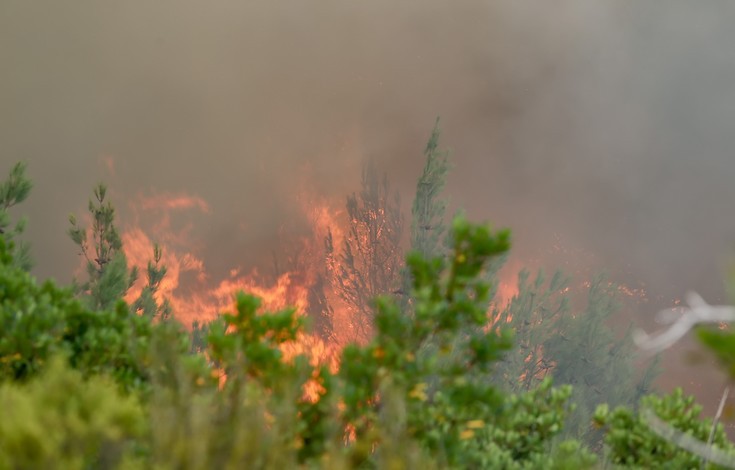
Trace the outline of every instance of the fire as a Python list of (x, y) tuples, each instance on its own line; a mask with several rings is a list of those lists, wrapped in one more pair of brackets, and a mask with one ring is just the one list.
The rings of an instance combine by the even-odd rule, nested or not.
[(499, 307), (507, 305), (513, 298), (517, 296), (519, 292), (518, 290), (517, 277), (511, 278), (503, 278), (497, 282), (497, 289), (494, 300), (494, 303)]
[[(206, 217), (211, 211), (209, 204), (202, 198), (195, 195), (160, 193), (134, 198), (131, 206), (132, 220), (122, 231), (123, 246), (130, 265), (138, 266), (141, 276), (126, 298), (131, 303), (140, 293), (145, 283), (144, 275), (156, 242), (163, 248), (162, 264), (166, 266), (167, 273), (156, 295), (159, 302), (168, 299), (178, 320), (189, 325), (195, 321), (206, 322), (233, 308), (233, 296), (238, 290), (261, 297), (265, 312), (294, 306), (298, 315), (329, 321), (329, 334), (311, 331), (301, 334), (297, 340), (282, 347), (284, 358), (290, 360), (300, 354), (306, 354), (314, 365), (326, 365), (334, 372), (339, 366), (337, 357), (342, 347), (356, 339), (354, 312), (345, 305), (326, 280), (331, 268), (325, 256), (325, 237), (330, 236), (336, 250), (350, 234), (347, 229), (351, 224), (341, 204), (313, 195), (306, 187), (296, 191), (295, 203), (310, 228), (309, 232), (288, 240), (285, 259), (276, 259), (276, 275), (265, 275), (258, 269), (245, 269), (234, 260), (223, 278), (215, 279), (202, 256), (204, 247), (193, 234), (192, 216)], [(498, 273), (495, 296), (488, 312), (488, 329), (498, 324), (501, 313), (519, 293), (518, 274), (528, 264), (512, 258)], [(636, 298), (645, 297), (644, 290), (618, 286), (620, 294)], [(318, 383), (309, 383), (304, 391), (310, 398), (318, 395)], [(284, 225), (281, 236), (287, 237), (290, 231)], [(505, 315), (502, 321), (511, 322), (513, 316)], [(570, 294), (570, 288), (566, 287), (560, 294)]]
[[(214, 280), (200, 253), (201, 248), (192, 235), (192, 225), (189, 221), (182, 225), (177, 214), (206, 216), (210, 211), (209, 205), (201, 197), (179, 194), (156, 194), (147, 197), (139, 196), (132, 203), (133, 222), (127, 225), (121, 235), (125, 252), (129, 265), (138, 267), (141, 276), (125, 297), (129, 303), (138, 297), (146, 282), (145, 273), (156, 243), (164, 249), (161, 264), (167, 267), (167, 272), (156, 295), (158, 302), (168, 299), (178, 320), (187, 325), (197, 321), (210, 321), (223, 312), (232, 310), (234, 293), (241, 291), (261, 297), (263, 311), (275, 311), (294, 306), (298, 315), (308, 315), (311, 310), (311, 291), (320, 278), (320, 271), (324, 270), (323, 238), (330, 229), (334, 240), (340, 243), (344, 235), (339, 224), (340, 213), (322, 200), (300, 198), (305, 213), (313, 229), (312, 236), (297, 241), (297, 255), (289, 261), (289, 269), (277, 274), (274, 281), (263, 275), (255, 268), (245, 272), (240, 266), (232, 265), (226, 278)], [(315, 334), (303, 333), (295, 343), (284, 345), (283, 350), (286, 360), (303, 353), (310, 357), (313, 364), (324, 364), (335, 370), (338, 347), (347, 343), (338, 339), (329, 343)], [(340, 332), (339, 315), (336, 319), (334, 330)], [(337, 299), (328, 296), (329, 304), (338, 305)], [(309, 391), (308, 395), (316, 394), (316, 390)], [(146, 226), (145, 221), (154, 221)]]

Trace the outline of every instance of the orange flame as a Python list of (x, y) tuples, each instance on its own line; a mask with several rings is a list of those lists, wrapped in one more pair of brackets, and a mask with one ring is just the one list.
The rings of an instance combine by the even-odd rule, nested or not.
[[(300, 198), (305, 212), (313, 227), (313, 236), (300, 240), (300, 260), (291, 270), (278, 274), (276, 280), (269, 282), (255, 269), (243, 274), (241, 267), (235, 266), (229, 270), (229, 277), (213, 282), (201, 257), (191, 236), (191, 223), (176, 230), (173, 225), (173, 213), (179, 211), (196, 211), (205, 215), (210, 212), (209, 205), (201, 197), (178, 194), (157, 194), (150, 197), (138, 197), (133, 204), (134, 222), (122, 232), (123, 245), (129, 264), (137, 267), (144, 274), (153, 253), (155, 238), (163, 250), (161, 263), (168, 270), (155, 296), (158, 302), (168, 299), (178, 320), (187, 325), (197, 321), (210, 321), (223, 312), (232, 310), (234, 293), (241, 291), (261, 297), (264, 311), (274, 311), (294, 306), (298, 315), (305, 315), (309, 310), (309, 292), (324, 264), (323, 239), (329, 229), (336, 243), (340, 243), (344, 236), (339, 223), (340, 213), (329, 206), (326, 202), (304, 197)], [(315, 335), (303, 333), (297, 341), (283, 346), (284, 355), (288, 360), (299, 354), (306, 354), (314, 364), (327, 364), (333, 371), (337, 368), (336, 358), (340, 344), (346, 343), (339, 340), (330, 345)], [(126, 296), (127, 302), (133, 302), (140, 294), (146, 282), (142, 275)], [(310, 384), (307, 391), (309, 396), (316, 396), (319, 384)], [(140, 218), (155, 220), (152, 226), (144, 231)], [(337, 299), (329, 297), (330, 304), (337, 305)], [(339, 321), (334, 329), (339, 332)]]

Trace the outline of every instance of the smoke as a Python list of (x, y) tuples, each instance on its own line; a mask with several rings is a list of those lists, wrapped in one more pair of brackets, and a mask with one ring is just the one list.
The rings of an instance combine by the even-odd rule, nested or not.
[(735, 238), (733, 145), (735, 52), (731, 46), (733, 2), (641, 1), (387, 1), (192, 1), (60, 2), (48, 1), (0, 3), (0, 136), (3, 172), (15, 160), (27, 160), (37, 189), (21, 211), (30, 216), (29, 234), (37, 264), (36, 275), (68, 281), (79, 259), (65, 233), (69, 212), (83, 213), (94, 182), (107, 180), (123, 219), (135, 216), (125, 203), (139, 194), (191, 194), (207, 202), (209, 212), (190, 215), (210, 268), (220, 272), (261, 261), (281, 230), (305, 224), (294, 194), (306, 189), (331, 200), (358, 189), (361, 164), (373, 157), (409, 203), (422, 163), (422, 150), (436, 115), (442, 115), (443, 144), (455, 150), (448, 190), (455, 208), (464, 207), (471, 217), (514, 229), (516, 257), (551, 257), (573, 270), (607, 268), (617, 280), (641, 286), (664, 304), (693, 288), (711, 302), (724, 301), (723, 274)]

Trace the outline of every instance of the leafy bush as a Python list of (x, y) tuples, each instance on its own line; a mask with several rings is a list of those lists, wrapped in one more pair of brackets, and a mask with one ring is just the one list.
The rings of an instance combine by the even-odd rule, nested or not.
[(148, 317), (132, 315), (123, 301), (118, 301), (115, 310), (92, 311), (82, 305), (74, 296), (70, 289), (59, 288), (49, 281), (39, 286), (34, 277), (14, 263), (9, 247), (0, 236), (0, 325), (3, 333), (0, 337), (0, 380), (24, 380), (37, 374), (53, 356), (60, 355), (66, 356), (72, 366), (82, 371), (85, 376), (102, 373), (110, 374), (126, 389), (145, 388), (149, 374), (146, 366), (150, 361), (148, 344), (156, 327)]
[[(605, 405), (598, 406), (594, 420), (597, 425), (607, 427), (605, 442), (608, 448), (608, 459), (614, 464), (634, 469), (665, 468), (677, 469), (684, 468), (699, 468), (703, 463), (703, 458), (686, 450), (676, 443), (674, 439), (665, 439), (652, 430), (652, 421), (645, 413), (652, 413), (660, 420), (666, 423), (678, 432), (703, 442), (707, 442), (713, 426), (710, 419), (700, 419), (701, 407), (695, 403), (694, 397), (684, 395), (680, 388), (670, 394), (662, 396), (650, 395), (642, 398), (639, 411), (634, 411), (626, 407), (619, 407), (612, 411)], [(721, 424), (715, 427), (711, 442), (716, 449), (732, 452), (735, 448), (729, 441)], [(713, 464), (703, 468), (722, 468)]]
[(26, 383), (8, 382), (0, 385), (0, 407), (3, 411), (0, 423), (0, 468), (14, 469), (33, 468), (62, 468), (67, 469), (112, 468), (122, 464), (126, 457), (132, 457), (131, 441), (143, 436), (147, 425), (143, 409), (135, 396), (122, 396), (114, 382), (97, 375), (85, 381), (79, 372), (69, 368), (61, 358), (53, 358), (44, 372)]

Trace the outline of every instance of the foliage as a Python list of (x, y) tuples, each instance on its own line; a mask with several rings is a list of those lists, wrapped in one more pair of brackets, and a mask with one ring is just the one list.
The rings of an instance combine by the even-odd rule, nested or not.
[[(606, 427), (605, 443), (607, 447), (607, 459), (614, 464), (626, 468), (639, 469), (660, 468), (664, 469), (699, 468), (704, 465), (703, 458), (685, 450), (670, 440), (665, 439), (652, 431), (650, 419), (646, 419), (644, 412), (649, 411), (681, 433), (704, 442), (708, 441), (713, 423), (708, 419), (700, 419), (701, 407), (695, 403), (694, 397), (684, 395), (681, 389), (677, 389), (672, 393), (664, 396), (648, 395), (642, 399), (640, 410), (636, 412), (627, 407), (619, 407), (611, 411), (607, 405), (600, 405), (595, 412), (594, 420), (597, 425)], [(729, 452), (735, 451), (735, 447), (729, 442), (721, 424), (717, 424), (711, 443), (715, 448)], [(722, 468), (709, 464), (703, 468)]]
[[(480, 276), (489, 259), (508, 249), (508, 232), (492, 234), (484, 226), (474, 226), (459, 218), (453, 222), (453, 253), (449, 260), (441, 257), (427, 260), (417, 253), (409, 255), (408, 262), (414, 282), (415, 314), (411, 317), (404, 315), (390, 298), (382, 297), (377, 304), (376, 337), (366, 347), (349, 346), (344, 350), (339, 373), (344, 383), (344, 419), (355, 431), (358, 443), (367, 438), (366, 449), (381, 442), (378, 434), (372, 434), (380, 410), (381, 398), (387, 393), (398, 394), (405, 407), (403, 418), (409, 436), (419, 442), (435, 460), (453, 468), (491, 468), (502, 463), (507, 468), (527, 468), (535, 463), (548, 465), (551, 440), (561, 429), (569, 389), (555, 390), (548, 383), (530, 394), (506, 395), (486, 380), (492, 365), (510, 345), (509, 333), (505, 330), (479, 328), (486, 323), (485, 307), (490, 286)], [(580, 452), (578, 462), (582, 465), (593, 460), (589, 454)]]
[[(586, 309), (574, 315), (564, 294), (569, 281), (558, 272), (547, 282), (542, 272), (530, 283), (528, 271), (519, 276), (519, 294), (507, 305), (494, 311), (495, 323), (488, 324), (487, 307), (495, 291), (491, 282), (509, 247), (509, 235), (456, 217), (442, 247), (446, 201), (439, 198), (447, 172), (447, 153), (438, 151), (438, 121), (426, 149), (427, 164), (418, 185), (412, 213), (412, 249), (402, 276), (397, 254), (402, 225), (397, 198), (390, 201), (387, 183), (368, 165), (363, 175), (363, 192), (347, 199), (351, 230), (340, 252), (325, 239), (337, 292), (359, 313), (358, 324), (371, 326), (342, 351), (339, 372), (311, 363), (305, 356), (285, 356), (289, 343), (300, 340), (306, 321), (291, 308), (276, 312), (261, 312), (259, 298), (238, 293), (234, 310), (207, 324), (195, 323), (190, 337), (170, 316), (170, 305), (156, 300), (165, 271), (160, 247), (156, 246), (141, 296), (130, 308), (121, 300), (136, 277), (126, 262), (104, 185), (95, 187), (91, 229), (81, 228), (72, 216), (70, 235), (87, 260), (88, 280), (78, 288), (83, 300), (49, 282), (39, 285), (20, 265), (11, 237), (0, 237), (0, 406), (13, 412), (0, 422), (0, 468), (54, 467), (75, 468), (434, 468), (591, 469), (599, 460), (577, 437), (594, 444), (604, 436), (607, 461), (622, 468), (718, 468), (656, 433), (649, 412), (680, 432), (704, 441), (713, 425), (699, 418), (700, 408), (679, 391), (665, 397), (646, 396), (636, 411), (629, 406), (650, 388), (652, 368), (639, 380), (633, 379), (629, 334), (617, 339), (605, 323), (617, 310), (613, 286), (601, 277), (591, 281)], [(727, 366), (733, 363), (732, 335), (704, 330), (701, 336)], [(19, 203), (29, 191), (21, 165), (0, 195)], [(711, 437), (716, 448), (733, 451), (719, 424)], [(590, 433), (591, 408), (603, 399), (611, 404), (598, 407), (593, 420), (600, 429)], [(406, 294), (401, 300), (387, 294), (402, 283)]]
[[(68, 235), (79, 248), (86, 261), (87, 280), (80, 284), (75, 281), (74, 289), (87, 307), (93, 310), (109, 310), (115, 307), (118, 300), (123, 298), (138, 279), (138, 271), (136, 267), (128, 269), (127, 259), (123, 250), (122, 240), (115, 224), (115, 209), (110, 201), (106, 201), (107, 189), (104, 184), (99, 184), (93, 189), (94, 200), (90, 199), (88, 208), (92, 221), (91, 227), (87, 229), (79, 225), (74, 214), (69, 217), (71, 227), (68, 231)], [(162, 248), (156, 243), (153, 252), (153, 260), (148, 262), (146, 273), (146, 283), (139, 296), (131, 306), (132, 311), (153, 318), (164, 320), (171, 318), (172, 309), (169, 300), (164, 298), (160, 302), (155, 298), (168, 269), (161, 263), (163, 253)], [(89, 233), (93, 237), (90, 245)]]
[[(514, 331), (515, 348), (507, 352), (496, 366), (493, 379), (506, 390), (514, 392), (527, 392), (535, 389), (548, 376), (553, 375), (557, 384), (574, 384), (573, 401), (576, 405), (568, 418), (564, 435), (582, 438), (589, 443), (598, 445), (601, 435), (590, 428), (591, 416), (597, 403), (608, 401), (613, 406), (624, 403), (633, 405), (648, 391), (656, 369), (650, 367), (645, 370), (642, 379), (637, 379), (633, 366), (634, 355), (629, 333), (618, 339), (605, 322), (620, 311), (614, 286), (601, 277), (591, 280), (586, 307), (572, 309), (568, 293), (570, 280), (557, 270), (549, 280), (541, 270), (531, 281), (529, 271), (522, 270), (518, 277), (518, 295), (506, 305), (491, 304), (495, 324), (505, 325)], [(438, 150), (439, 130), (438, 119), (425, 151), (426, 161), (423, 173), (419, 179), (412, 208), (411, 247), (425, 256), (447, 256), (446, 243), (453, 243), (443, 221), (446, 209), (446, 200), (440, 197), (449, 169), (447, 152)], [(506, 259), (503, 253), (489, 261), (480, 275), (490, 283), (491, 289), (488, 298), (492, 298), (498, 271)], [(413, 299), (400, 304), (403, 311), (411, 311)]]
[(9, 246), (14, 246), (13, 261), (17, 266), (27, 271), (31, 270), (32, 264), (29, 252), (29, 245), (23, 242), (15, 243), (14, 240), (24, 232), (26, 221), (23, 217), (11, 228), (9, 209), (24, 201), (28, 196), (32, 188), (32, 182), (26, 177), (26, 164), (19, 162), (11, 170), (7, 179), (0, 184), (0, 237), (4, 238), (7, 243), (13, 243)]
[(167, 320), (171, 318), (172, 308), (168, 299), (164, 299), (159, 303), (155, 297), (160, 288), (160, 285), (166, 274), (167, 268), (161, 262), (163, 252), (160, 245), (154, 245), (153, 261), (149, 261), (146, 272), (147, 283), (143, 288), (138, 299), (132, 305), (133, 311), (152, 318), (154, 317), (163, 320)]
[(547, 280), (542, 270), (530, 281), (530, 272), (523, 270), (518, 275), (518, 294), (503, 308), (496, 308), (494, 315), (498, 324), (506, 324), (515, 330), (515, 349), (506, 355), (498, 365), (498, 378), (508, 390), (532, 390), (547, 377), (552, 377), (557, 384), (574, 386), (571, 401), (576, 405), (566, 423), (563, 435), (580, 439), (599, 450), (602, 434), (591, 427), (591, 418), (598, 403), (607, 403), (611, 406), (624, 405), (634, 406), (642, 396), (650, 392), (651, 383), (657, 371), (657, 362), (645, 368), (642, 374), (637, 373), (634, 366), (635, 354), (629, 331), (618, 338), (607, 323), (620, 309), (615, 285), (598, 275), (588, 283), (586, 301), (583, 308), (572, 308), (568, 294), (570, 280), (558, 270)]
[[(137, 269), (128, 270), (127, 261), (122, 248), (122, 240), (114, 224), (115, 210), (111, 203), (106, 200), (107, 189), (105, 185), (99, 184), (93, 190), (94, 200), (90, 199), (88, 209), (92, 219), (92, 225), (89, 230), (79, 225), (75, 216), (70, 214), (69, 220), (71, 225), (68, 233), (73, 242), (79, 247), (86, 261), (86, 271), (88, 279), (77, 286), (78, 293), (89, 308), (96, 310), (104, 310), (112, 308), (118, 299), (122, 298), (137, 279)], [(90, 243), (89, 233), (92, 239)]]
[(725, 331), (715, 330), (708, 328), (698, 328), (696, 333), (699, 340), (717, 359), (719, 363), (724, 369), (731, 380), (735, 378), (735, 333), (731, 331)]
[(0, 337), (0, 380), (16, 380), (29, 378), (43, 369), (51, 357), (61, 354), (67, 356), (71, 364), (87, 376), (99, 373), (108, 373), (116, 378), (123, 387), (129, 389), (142, 387), (146, 381), (147, 372), (144, 366), (147, 349), (153, 326), (148, 318), (129, 314), (128, 308), (120, 300), (114, 310), (93, 311), (88, 309), (75, 299), (71, 290), (58, 288), (50, 281), (39, 286), (33, 276), (16, 266), (4, 240), (0, 238), (0, 323), (3, 333)]
[[(445, 216), (448, 201), (441, 196), (449, 169), (449, 151), (438, 149), (440, 136), (439, 119), (438, 117), (424, 152), (425, 162), (422, 174), (419, 178), (417, 184), (411, 212), (410, 251), (416, 252), (427, 258), (447, 255), (450, 248), (446, 245), (448, 232)], [(412, 284), (410, 270), (404, 265), (401, 276), (402, 285), (396, 292), (402, 310), (407, 314), (411, 314), (413, 300), (409, 295)]]
[(447, 205), (447, 201), (439, 197), (446, 183), (446, 177), (449, 171), (449, 152), (438, 150), (440, 132), (438, 117), (424, 153), (426, 160), (422, 174), (417, 183), (416, 193), (412, 206), (411, 241), (411, 250), (419, 253), (426, 258), (435, 257), (446, 253), (442, 244), (447, 231), (444, 219)]
[[(261, 312), (258, 298), (239, 294), (233, 311), (208, 325), (206, 354), (213, 370), (209, 373), (165, 340), (157, 341), (151, 367), (154, 372), (149, 414), (154, 425), (142, 451), (150, 465), (159, 467), (224, 468), (247, 465), (259, 468), (295, 468), (302, 465), (312, 468), (589, 468), (595, 458), (577, 443), (569, 441), (552, 449), (551, 439), (559, 433), (566, 411), (570, 388), (553, 389), (549, 380), (530, 393), (506, 395), (484, 380), (494, 361), (510, 346), (507, 332), (474, 330), (472, 335), (456, 337), (468, 325), (483, 325), (488, 286), (478, 274), (489, 259), (508, 248), (508, 232), (491, 233), (485, 226), (474, 226), (458, 218), (454, 223), (454, 253), (449, 262), (439, 258), (427, 260), (417, 253), (409, 257), (417, 309), (412, 318), (403, 314), (390, 297), (381, 297), (377, 303), (375, 336), (367, 345), (349, 345), (343, 352), (338, 373), (310, 364), (304, 356), (285, 359), (281, 347), (299, 337), (304, 321), (293, 308), (271, 313)], [(428, 353), (418, 354), (419, 348), (431, 341)]]
[(62, 359), (54, 358), (43, 373), (27, 383), (0, 383), (0, 409), (4, 410), (0, 424), (0, 469), (43, 468), (85, 469), (90, 468), (117, 468), (132, 452), (130, 446), (131, 440), (143, 437), (147, 425), (142, 407), (136, 397), (122, 395), (115, 384), (101, 376), (96, 375), (85, 381), (79, 372), (68, 368)]
[[(156, 415), (170, 413), (174, 421), (193, 419), (202, 420), (197, 427), (165, 426), (154, 442), (164, 448), (155, 448), (155, 459), (173, 459), (169, 463), (190, 461), (193, 457), (190, 452), (197, 449), (179, 448), (178, 441), (196, 438), (188, 433), (197, 432), (202, 454), (195, 458), (202, 462), (202, 468), (218, 468), (250, 462), (260, 462), (275, 466), (295, 463), (298, 458), (303, 459), (321, 453), (327, 420), (318, 415), (327, 402), (313, 403), (304, 397), (303, 386), (313, 377), (321, 377), (322, 372), (314, 372), (303, 356), (291, 362), (284, 361), (279, 346), (294, 339), (303, 325), (293, 309), (261, 314), (259, 299), (241, 294), (236, 298), (236, 313), (224, 315), (209, 325), (207, 353), (216, 373), (207, 379), (198, 380), (199, 385), (211, 384), (199, 394), (192, 388), (198, 381), (177, 380), (169, 382), (169, 386), (156, 388), (158, 405), (152, 410)], [(224, 380), (220, 390), (211, 390), (212, 378), (216, 386), (219, 376)], [(176, 412), (167, 409), (166, 403), (174, 403)], [(205, 404), (206, 411), (196, 409), (201, 404)], [(198, 410), (206, 414), (195, 418)], [(200, 434), (202, 427), (209, 431)]]
[(554, 357), (549, 357), (547, 349), (548, 343), (556, 338), (570, 343), (572, 339), (552, 326), (559, 317), (569, 312), (569, 297), (557, 295), (568, 286), (569, 280), (557, 270), (548, 282), (542, 270), (529, 282), (530, 272), (523, 269), (518, 275), (518, 294), (513, 297), (508, 304), (502, 307), (496, 306), (493, 315), (495, 323), (513, 328), (515, 348), (498, 363), (496, 377), (510, 391), (528, 391), (533, 389), (548, 376), (555, 366)]
[(635, 406), (644, 395), (650, 393), (652, 380), (657, 373), (658, 362), (654, 362), (645, 368), (642, 375), (635, 370), (634, 363), (636, 356), (629, 329), (623, 335), (617, 334), (607, 323), (621, 312), (615, 285), (599, 275), (589, 281), (585, 308), (575, 317), (567, 313), (559, 317), (554, 327), (559, 336), (550, 339), (544, 345), (550, 359), (556, 363), (552, 373), (556, 384), (570, 384), (575, 388), (571, 398), (577, 408), (566, 424), (568, 435), (583, 438), (592, 445), (598, 446), (603, 434), (593, 431), (590, 424), (596, 405), (600, 403), (607, 403), (612, 407), (620, 405)]

